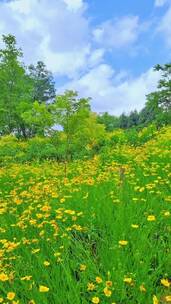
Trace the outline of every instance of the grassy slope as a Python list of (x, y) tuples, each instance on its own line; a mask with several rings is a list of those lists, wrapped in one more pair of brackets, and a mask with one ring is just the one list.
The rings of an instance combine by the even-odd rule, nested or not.
[[(160, 279), (169, 278), (169, 204), (171, 200), (171, 195), (169, 185), (169, 164), (170, 128), (166, 128), (157, 135), (156, 139), (149, 142), (143, 147), (136, 148), (125, 146), (112, 150), (106, 159), (97, 157), (89, 161), (74, 162), (68, 166), (67, 178), (65, 178), (63, 165), (47, 162), (40, 164), (14, 164), (2, 168), (0, 172), (1, 181), (0, 230), (0, 255), (2, 259), (0, 266), (0, 296), (2, 303), (13, 302), (7, 299), (7, 292), (15, 292), (13, 303), (18, 303), (54, 304), (70, 304), (91, 303), (93, 298), (101, 303), (134, 304), (152, 303), (157, 304), (155, 295), (160, 303), (165, 303), (169, 294), (168, 287), (163, 286)], [(111, 297), (107, 297), (104, 292), (106, 281), (111, 281), (106, 293), (112, 291)], [(43, 293), (39, 291), (39, 285), (47, 286), (50, 291)], [(95, 287), (93, 291), (87, 290), (87, 285), (90, 281), (94, 283)], [(102, 283), (95, 282), (97, 276), (103, 279)], [(119, 241), (127, 241), (125, 245), (119, 245)], [(129, 279), (124, 283), (125, 277)]]

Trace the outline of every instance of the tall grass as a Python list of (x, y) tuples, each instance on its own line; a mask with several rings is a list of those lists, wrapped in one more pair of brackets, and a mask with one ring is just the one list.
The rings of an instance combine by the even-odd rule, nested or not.
[(104, 155), (95, 156), (92, 160), (76, 161), (68, 165), (66, 178), (63, 164), (48, 161), (40, 163), (22, 164), (13, 163), (4, 165), (0, 171), (1, 200), (0, 209), (1, 224), (0, 233), (0, 303), (61, 304), (113, 303), (122, 304), (154, 304), (171, 302), (169, 295), (170, 276), (169, 270), (170, 253), (169, 249), (170, 239), (170, 214), (169, 205), (171, 201), (170, 184), (170, 127), (159, 132), (156, 137), (143, 146), (137, 147), (125, 145), (110, 148)]

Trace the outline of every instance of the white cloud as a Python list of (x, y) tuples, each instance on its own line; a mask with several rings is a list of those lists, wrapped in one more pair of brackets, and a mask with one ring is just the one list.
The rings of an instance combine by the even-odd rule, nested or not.
[[(112, 48), (124, 49), (137, 41), (141, 28), (139, 20), (136, 16), (122, 18), (105, 22), (93, 30), (89, 22), (89, 18), (85, 16), (86, 4), (86, 0), (12, 0), (0, 2), (0, 35), (10, 33), (15, 35), (19, 44), (22, 48), (25, 56), (26, 63), (34, 63), (38, 60), (43, 60), (49, 69), (57, 76), (66, 76), (70, 79), (61, 90), (68, 88), (78, 90), (82, 96), (91, 96), (93, 99), (93, 109), (99, 111), (109, 111), (110, 113), (119, 114), (125, 111), (127, 112), (135, 108), (141, 109), (145, 102), (145, 95), (155, 88), (158, 78), (158, 74), (150, 70), (135, 79), (130, 78), (126, 71), (117, 72), (109, 65), (105, 63), (105, 53)], [(167, 22), (163, 20), (162, 31), (166, 31)], [(2, 42), (0, 38), (0, 46)]]
[(155, 0), (155, 6), (156, 6), (160, 7), (164, 5), (171, 0)]
[(43, 60), (52, 71), (57, 74), (67, 76), (75, 75), (81, 69), (87, 65), (87, 60), (91, 57), (93, 61), (92, 53), (96, 57), (95, 60), (100, 59), (94, 52), (100, 51), (93, 49), (90, 44), (90, 29), (88, 19), (84, 17), (85, 6), (82, 0), (40, 0), (14, 0), (9, 2), (0, 2), (0, 35), (10, 33), (14, 34), (17, 38), (18, 43), (22, 48), (25, 55), (25, 59), (27, 63), (34, 62), (38, 60)]
[(69, 9), (74, 11), (79, 9), (82, 8), (84, 4), (82, 0), (64, 0), (64, 2), (65, 2)]
[(110, 20), (103, 23), (94, 30), (93, 33), (94, 39), (97, 43), (102, 44), (108, 47), (115, 48), (119, 48), (127, 46), (132, 44), (137, 40), (139, 33), (139, 20), (137, 16), (133, 16), (129, 17), (124, 17), (120, 19), (114, 20)]
[(92, 96), (92, 107), (94, 111), (102, 112), (107, 111), (111, 113), (116, 115), (120, 114), (124, 112), (129, 112), (135, 108), (139, 110), (143, 108), (146, 100), (146, 95), (156, 89), (157, 85), (160, 75), (158, 72), (155, 72), (151, 69), (136, 78), (130, 78), (126, 72), (122, 71), (120, 73), (116, 73), (110, 66), (105, 64), (102, 64), (97, 67), (93, 68), (79, 79), (72, 81), (64, 86), (61, 90), (62, 91), (66, 89), (73, 89), (78, 90), (81, 96)]
[(159, 30), (162, 34), (163, 32), (164, 37), (169, 48), (171, 48), (171, 4), (170, 6), (166, 12), (165, 14), (160, 21), (159, 27), (158, 28), (158, 32)]

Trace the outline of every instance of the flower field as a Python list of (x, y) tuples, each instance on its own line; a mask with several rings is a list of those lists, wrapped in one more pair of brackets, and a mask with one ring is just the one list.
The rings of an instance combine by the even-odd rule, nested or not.
[(64, 164), (50, 161), (25, 163), (7, 163), (1, 167), (0, 172), (0, 303), (26, 304), (85, 304), (89, 303), (118, 304), (148, 304), (171, 303), (170, 281), (171, 277), (171, 257), (169, 249), (171, 232), (170, 225), (170, 205), (171, 201), (170, 182), (171, 178), (170, 163), (171, 128), (167, 127), (160, 130), (153, 138), (143, 145), (136, 147), (125, 145), (116, 146), (107, 153), (98, 155), (89, 160), (74, 161), (67, 165), (66, 171)]

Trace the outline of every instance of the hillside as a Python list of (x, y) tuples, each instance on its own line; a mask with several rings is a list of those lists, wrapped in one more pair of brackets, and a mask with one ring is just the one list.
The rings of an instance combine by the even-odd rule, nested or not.
[(5, 153), (1, 152), (0, 185), (1, 189), (0, 210), (1, 221), (0, 236), (0, 254), (1, 258), (0, 271), (0, 303), (44, 304), (48, 303), (73, 304), (101, 303), (120, 304), (166, 303), (171, 302), (169, 291), (171, 273), (169, 269), (170, 253), (169, 249), (170, 235), (170, 204), (171, 200), (170, 183), (171, 176), (170, 165), (171, 127), (168, 126), (154, 132), (152, 136), (142, 144), (134, 145), (123, 140), (116, 143), (117, 134), (107, 135), (113, 139), (113, 144), (108, 144), (100, 153), (86, 159), (67, 162), (58, 162), (54, 160), (28, 159), (23, 158), (23, 150), (18, 157), (13, 157), (18, 146), (26, 148), (27, 142), (18, 142), (14, 139), (1, 139), (1, 151), (13, 151), (5, 158)]

